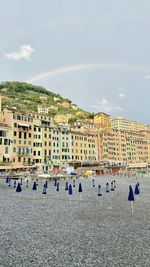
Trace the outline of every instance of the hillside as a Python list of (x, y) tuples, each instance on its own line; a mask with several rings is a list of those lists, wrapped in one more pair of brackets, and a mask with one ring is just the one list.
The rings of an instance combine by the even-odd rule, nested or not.
[(76, 119), (91, 118), (92, 114), (79, 108), (68, 99), (64, 98), (60, 95), (49, 91), (43, 87), (21, 82), (4, 82), (0, 84), (0, 94), (4, 96), (3, 101), (3, 106), (6, 107), (10, 108), (14, 107), (18, 110), (25, 110), (28, 112), (37, 112), (37, 107), (39, 106), (48, 107), (49, 109), (49, 116), (53, 116), (57, 114), (63, 114), (68, 115), (69, 119), (73, 121), (78, 120)]

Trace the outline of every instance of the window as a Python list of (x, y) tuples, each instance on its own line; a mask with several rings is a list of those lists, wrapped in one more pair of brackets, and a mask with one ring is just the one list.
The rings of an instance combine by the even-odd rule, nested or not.
[(14, 136), (17, 136), (17, 132), (15, 130), (14, 132)]
[(8, 154), (8, 147), (5, 147), (5, 153)]
[(21, 139), (22, 135), (20, 131), (19, 134), (19, 139)]
[(18, 162), (21, 162), (21, 157), (18, 157)]
[(14, 146), (13, 151), (14, 152), (16, 152), (16, 148)]
[(6, 137), (6, 131), (4, 131), (0, 130), (0, 136), (5, 137)]

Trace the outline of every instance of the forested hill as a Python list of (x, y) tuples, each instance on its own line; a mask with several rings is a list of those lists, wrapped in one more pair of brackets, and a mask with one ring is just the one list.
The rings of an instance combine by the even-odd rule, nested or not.
[(0, 83), (0, 94), (3, 95), (3, 106), (5, 107), (12, 108), (12, 107), (18, 110), (25, 110), (28, 112), (37, 112), (37, 107), (39, 106), (48, 107), (49, 109), (49, 115), (53, 116), (57, 114), (65, 114), (71, 117), (70, 118), (70, 119), (75, 120), (81, 118), (91, 118), (92, 114), (86, 111), (81, 109), (74, 104), (73, 104), (71, 100), (64, 98), (60, 95), (49, 91), (43, 87), (30, 84), (22, 82), (18, 82), (15, 81), (11, 82), (4, 82)]

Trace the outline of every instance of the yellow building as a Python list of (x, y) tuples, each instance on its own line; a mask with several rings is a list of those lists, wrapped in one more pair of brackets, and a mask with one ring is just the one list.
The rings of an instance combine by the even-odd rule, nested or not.
[(134, 131), (132, 132), (142, 131), (146, 130), (147, 126), (141, 123), (135, 121), (131, 121), (125, 118), (121, 117), (115, 117), (117, 118), (112, 118), (111, 121), (111, 126), (114, 130), (115, 129), (123, 131)]
[(70, 133), (71, 137), (70, 152), (70, 158), (73, 160), (79, 160), (83, 161), (88, 160), (97, 160), (97, 140), (95, 136), (93, 135), (83, 133), (74, 131), (71, 131)]
[(94, 115), (94, 124), (97, 125), (98, 128), (110, 128), (111, 125), (110, 120), (110, 116), (108, 114), (101, 112), (100, 112)]
[(68, 124), (68, 117), (66, 115), (58, 114), (59, 115), (55, 115), (54, 118), (54, 122), (57, 123)]

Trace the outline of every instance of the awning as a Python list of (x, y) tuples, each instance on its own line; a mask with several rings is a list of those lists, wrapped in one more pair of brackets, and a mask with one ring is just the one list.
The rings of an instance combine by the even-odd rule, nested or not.
[(2, 155), (6, 158), (10, 158), (10, 156), (11, 155), (7, 154)]
[(28, 124), (18, 123), (19, 126), (28, 127), (30, 126)]

